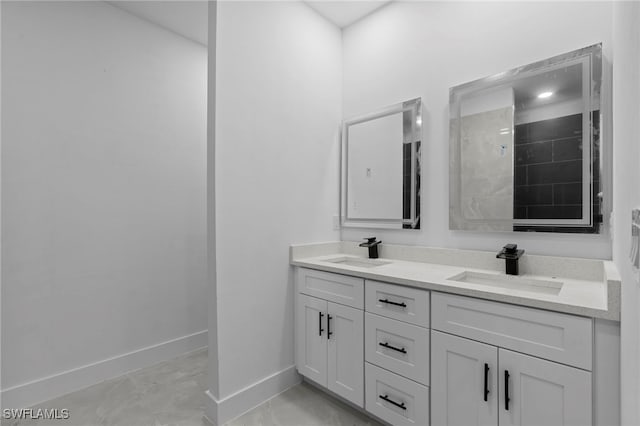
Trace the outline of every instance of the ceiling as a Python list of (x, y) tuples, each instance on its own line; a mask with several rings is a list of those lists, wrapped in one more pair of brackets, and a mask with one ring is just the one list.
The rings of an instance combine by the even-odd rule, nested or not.
[(198, 43), (202, 44), (206, 46), (208, 42), (208, 6), (207, 1), (196, 1), (182, 0), (180, 1), (108, 1), (107, 3), (124, 10), (138, 17), (158, 25)]
[[(151, 1), (147, 0), (135, 1), (121, 1), (107, 1), (107, 3), (126, 11), (140, 18), (158, 25), (198, 43), (206, 46), (208, 42), (208, 6), (206, 0)], [(303, 2), (319, 14), (340, 28), (343, 28), (359, 20), (391, 2), (391, 0), (311, 0)]]
[(391, 2), (391, 0), (344, 0), (340, 1), (332, 0), (310, 0), (304, 2), (321, 15), (340, 28), (346, 27)]

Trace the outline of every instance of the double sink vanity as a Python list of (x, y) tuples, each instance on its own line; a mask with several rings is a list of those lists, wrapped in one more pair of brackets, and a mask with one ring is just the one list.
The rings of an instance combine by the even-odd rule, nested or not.
[(290, 260), (296, 271), (296, 364), (300, 375), (377, 418), (394, 425), (604, 425), (619, 424), (619, 323), (620, 279), (610, 261), (524, 255), (520, 260), (520, 276), (505, 275), (504, 262), (490, 252), (384, 245), (378, 259), (367, 259), (367, 252), (355, 242), (338, 242), (291, 246)]
[[(292, 246), (289, 259), (296, 271), (296, 367), (305, 378), (380, 420), (395, 425), (454, 425), (607, 426), (620, 424), (620, 279), (611, 261), (526, 255), (512, 243), (498, 253), (410, 246), (380, 245), (373, 237), (360, 244), (348, 241)], [(580, 242), (602, 241), (610, 216), (610, 144), (600, 126), (610, 118), (610, 111), (602, 107), (602, 44), (596, 44), (449, 88), (449, 230), (456, 232), (510, 233), (504, 239), (517, 241), (516, 232), (546, 232), (549, 245), (568, 234), (583, 234)], [(418, 97), (342, 121), (340, 221), (343, 239), (354, 238), (355, 230), (382, 229), (399, 242), (431, 218), (423, 207), (440, 208), (437, 199), (422, 203), (422, 148), (425, 141), (422, 127), (423, 101)]]

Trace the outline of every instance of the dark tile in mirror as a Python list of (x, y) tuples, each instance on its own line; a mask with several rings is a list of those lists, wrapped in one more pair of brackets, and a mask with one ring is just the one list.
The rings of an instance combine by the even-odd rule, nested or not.
[(559, 161), (581, 159), (583, 158), (582, 145), (582, 137), (572, 137), (569, 138), (554, 140), (551, 142), (553, 147), (553, 162)]
[(515, 186), (519, 186), (528, 184), (527, 183), (527, 167), (525, 166), (516, 166), (514, 169), (514, 178)]
[(582, 135), (582, 114), (576, 114), (524, 124), (526, 127), (526, 138), (519, 143), (524, 143), (536, 141), (544, 141), (564, 138)]
[(527, 181), (528, 185), (537, 184), (569, 183), (582, 181), (582, 160), (572, 160), (567, 161), (529, 165), (527, 172), (528, 177)]
[(538, 206), (528, 206), (528, 219), (580, 219), (582, 216), (582, 205), (540, 205)]
[(553, 146), (551, 141), (539, 142), (516, 145), (515, 150), (515, 162), (516, 166), (540, 163), (547, 163), (552, 161), (552, 148)]
[(552, 185), (531, 185), (525, 186), (516, 189), (514, 194), (515, 198), (516, 207), (527, 205), (548, 205), (553, 204)]
[(557, 205), (572, 204), (582, 204), (582, 183), (571, 183), (565, 184), (559, 183), (553, 185), (553, 204)]

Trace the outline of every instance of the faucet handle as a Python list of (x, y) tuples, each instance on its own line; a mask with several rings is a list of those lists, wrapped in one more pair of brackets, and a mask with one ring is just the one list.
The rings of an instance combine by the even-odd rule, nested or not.
[(376, 237), (368, 237), (364, 238), (368, 243), (372, 243), (376, 241)]
[(511, 244), (506, 244), (503, 248), (505, 252), (506, 253), (511, 254), (515, 254), (517, 251), (517, 244), (509, 243)]

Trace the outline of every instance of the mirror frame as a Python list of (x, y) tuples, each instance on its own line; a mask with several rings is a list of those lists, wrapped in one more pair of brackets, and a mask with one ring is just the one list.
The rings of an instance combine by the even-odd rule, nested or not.
[[(571, 229), (596, 227), (595, 235), (603, 232), (603, 219), (609, 210), (609, 203), (604, 201), (603, 190), (608, 183), (603, 181), (610, 178), (605, 173), (604, 160), (608, 159), (602, 141), (604, 135), (603, 128), (603, 118), (607, 117), (602, 110), (603, 63), (602, 52), (602, 43), (593, 45), (493, 75), (456, 86), (449, 89), (450, 98), (449, 133), (449, 230), (501, 231), (512, 232), (515, 227), (525, 227), (534, 230), (538, 226), (543, 233), (550, 228), (558, 228), (552, 232), (571, 232)], [(583, 206), (583, 216), (582, 220), (572, 219), (514, 219), (510, 220), (485, 218), (481, 219), (468, 219), (461, 215), (461, 193), (460, 128), (461, 106), (463, 98), (471, 93), (507, 85), (515, 81), (547, 71), (578, 63), (583, 64), (583, 99), (585, 106), (583, 112), (583, 141), (588, 137), (591, 150), (583, 153), (583, 176), (589, 176), (588, 186), (583, 186), (583, 200), (589, 200)], [(600, 218), (593, 217), (593, 193), (600, 198)], [(597, 167), (599, 173), (598, 188), (594, 192), (592, 167)], [(599, 129), (594, 129), (592, 115), (593, 111), (599, 111)], [(598, 150), (599, 164), (593, 166), (594, 150)], [(511, 167), (515, 168), (515, 157)], [(588, 219), (584, 218), (588, 210)]]
[[(422, 132), (422, 101), (420, 97), (386, 107), (374, 112), (362, 115), (343, 121), (341, 132), (341, 139), (340, 162), (341, 166), (340, 179), (340, 210), (342, 227), (371, 228), (402, 229), (419, 229), (420, 219), (420, 175)], [(410, 217), (397, 219), (393, 218), (384, 219), (364, 218), (354, 218), (348, 216), (348, 203), (349, 197), (347, 180), (349, 168), (348, 156), (349, 132), (349, 127), (365, 122), (399, 113), (403, 113), (403, 144), (411, 144), (411, 184)], [(410, 128), (404, 124), (407, 120), (407, 114), (411, 124)]]

